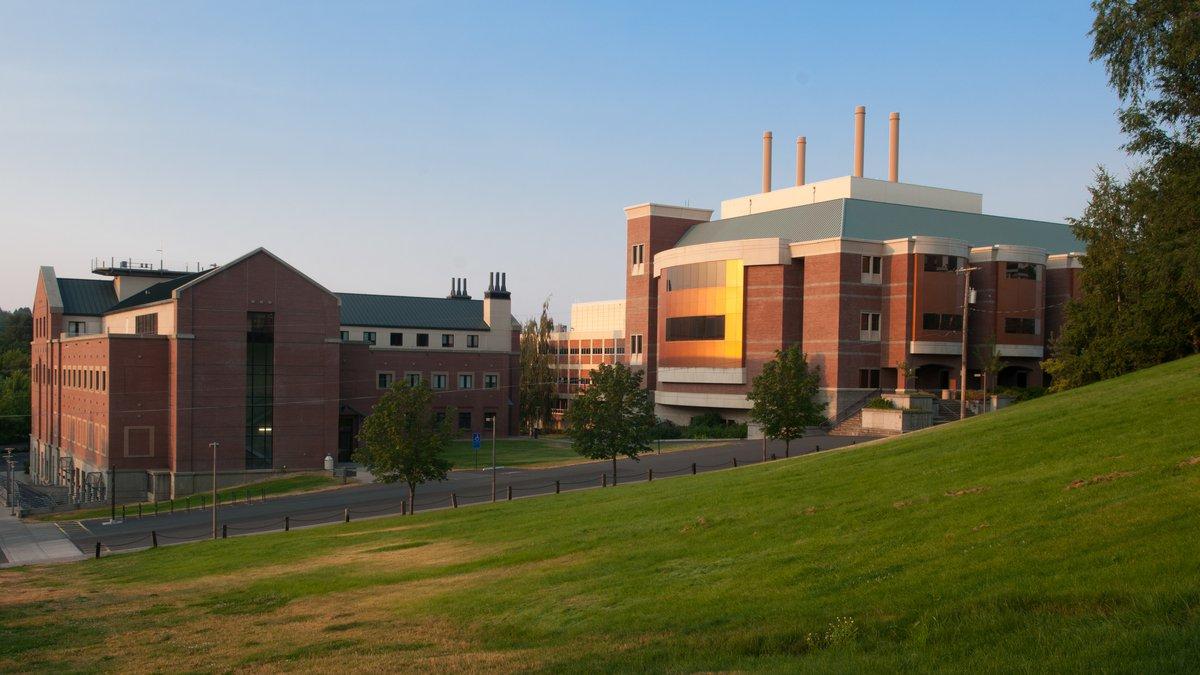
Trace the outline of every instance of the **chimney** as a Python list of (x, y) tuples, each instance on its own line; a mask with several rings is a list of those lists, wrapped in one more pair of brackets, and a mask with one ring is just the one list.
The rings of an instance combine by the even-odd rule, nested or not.
[(800, 135), (796, 142), (796, 186), (805, 185), (806, 138)]
[(865, 116), (866, 113), (865, 106), (857, 106), (855, 110), (854, 149), (853, 171), (852, 175), (855, 177), (863, 177), (864, 155), (864, 138)]
[(898, 112), (892, 112), (889, 117), (889, 176), (888, 180), (891, 182), (898, 182), (899, 129), (900, 116)]
[(772, 132), (766, 131), (763, 136), (763, 148), (762, 189), (762, 193), (771, 192), (772, 178), (771, 174), (772, 168)]

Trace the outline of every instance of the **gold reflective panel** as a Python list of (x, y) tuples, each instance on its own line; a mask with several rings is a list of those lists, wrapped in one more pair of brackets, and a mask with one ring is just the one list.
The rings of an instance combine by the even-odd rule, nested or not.
[(664, 270), (665, 288), (659, 299), (658, 364), (663, 367), (700, 367), (741, 368), (743, 363), (744, 289), (744, 266), (742, 260), (724, 260), (677, 266)]

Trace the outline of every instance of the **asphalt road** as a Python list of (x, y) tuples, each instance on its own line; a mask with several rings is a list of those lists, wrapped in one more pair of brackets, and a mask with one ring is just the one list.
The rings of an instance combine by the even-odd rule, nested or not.
[[(218, 509), (218, 527), (227, 527), (228, 536), (283, 530), (286, 524), (296, 528), (344, 521), (347, 508), (352, 519), (400, 513), (408, 488), (399, 485), (369, 484), (332, 490), (272, 498), (247, 504), (223, 505)], [(106, 518), (58, 523), (82, 552), (93, 555), (98, 540), (104, 552), (148, 548), (156, 535), (159, 546), (211, 538), (211, 511), (196, 508), (189, 512), (162, 513), (139, 518), (131, 516), (121, 523), (105, 524)], [(762, 441), (738, 441), (690, 450), (646, 455), (636, 462), (627, 459), (618, 461), (618, 484), (647, 481), (651, 469), (654, 480), (690, 476), (694, 462), (696, 473), (733, 467), (735, 457), (739, 466), (762, 462)], [(583, 489), (594, 489), (613, 482), (611, 461), (538, 469), (525, 468), (497, 469), (497, 500), (507, 500), (510, 488), (514, 499), (555, 493), (556, 481), (561, 492)], [(491, 471), (453, 471), (447, 481), (419, 486), (415, 502), (417, 512), (452, 507), (452, 494), (459, 507), (491, 501)], [(809, 436), (791, 443), (791, 456), (868, 441), (863, 437), (821, 436)], [(770, 442), (767, 451), (783, 459), (784, 443)]]

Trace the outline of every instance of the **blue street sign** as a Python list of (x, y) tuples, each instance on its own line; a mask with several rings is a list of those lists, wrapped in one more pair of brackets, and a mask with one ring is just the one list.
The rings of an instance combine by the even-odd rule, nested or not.
[(481, 435), (478, 433), (473, 433), (472, 438), (472, 445), (473, 449), (479, 449), (481, 446)]

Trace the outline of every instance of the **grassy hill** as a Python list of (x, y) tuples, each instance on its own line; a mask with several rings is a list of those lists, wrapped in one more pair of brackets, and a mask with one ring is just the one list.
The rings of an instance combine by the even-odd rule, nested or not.
[(92, 669), (208, 670), (253, 667), (273, 669), (809, 670), (914, 669), (1181, 671), (1196, 668), (1200, 639), (1200, 358), (1191, 358), (950, 426), (864, 447), (705, 475), (497, 505), (170, 548), (76, 564), (0, 573), (0, 670)]

